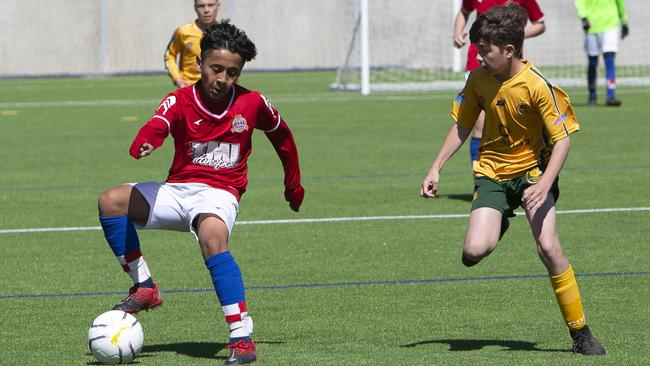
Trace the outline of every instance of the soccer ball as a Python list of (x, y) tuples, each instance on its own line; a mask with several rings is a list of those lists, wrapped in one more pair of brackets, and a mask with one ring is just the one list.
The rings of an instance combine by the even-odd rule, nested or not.
[(91, 352), (99, 362), (106, 364), (127, 363), (132, 362), (141, 351), (143, 344), (144, 336), (142, 327), (139, 321), (132, 315), (122, 311), (116, 310), (112, 310), (99, 315), (93, 322), (88, 331), (88, 338), (89, 348)]

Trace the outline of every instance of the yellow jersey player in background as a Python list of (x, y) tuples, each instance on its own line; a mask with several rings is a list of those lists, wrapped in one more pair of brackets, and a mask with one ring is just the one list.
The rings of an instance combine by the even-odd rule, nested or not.
[(561, 247), (556, 230), (556, 214), (555, 203), (559, 196), (558, 175), (569, 153), (571, 133), (578, 131), (579, 125), (568, 97), (563, 91), (545, 79), (529, 61), (520, 59), (526, 16), (525, 10), (517, 4), (510, 3), (503, 6), (494, 7), (478, 17), (470, 31), (470, 42), (476, 43), (484, 65), (471, 73), (465, 86), (454, 102), (451, 114), (455, 120), (421, 186), (421, 197), (433, 198), (437, 195), (442, 167), (462, 145), (469, 135), (480, 112), (485, 110), (485, 124), (479, 150), (479, 159), (474, 168), (475, 191), (463, 248), (462, 261), (467, 267), (475, 265), (494, 250), (509, 224), (507, 218), (514, 216), (513, 210), (522, 205), (537, 246), (537, 252), (548, 272), (560, 309), (573, 341), (573, 351), (585, 355), (601, 355), (607, 352), (592, 334), (586, 322), (578, 286), (571, 266)]
[(168, 73), (175, 85), (179, 88), (194, 83), (200, 79), (200, 69), (197, 61), (200, 54), (200, 40), (205, 29), (209, 26), (216, 23), (216, 19), (218, 11), (220, 5), (219, 0), (194, 0), (194, 8), (198, 18), (191, 22), (181, 26), (175, 30), (171, 40), (168, 45), (164, 56), (165, 66)]

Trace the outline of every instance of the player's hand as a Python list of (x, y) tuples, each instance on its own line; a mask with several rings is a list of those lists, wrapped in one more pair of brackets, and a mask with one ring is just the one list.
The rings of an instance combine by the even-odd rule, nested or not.
[(629, 34), (629, 28), (627, 24), (623, 24), (621, 27), (621, 39), (622, 39), (626, 38)]
[(298, 212), (301, 205), (303, 201), (305, 192), (303, 187), (300, 184), (296, 187), (292, 188), (286, 187), (284, 193), (285, 199), (289, 202), (289, 206), (294, 212)]
[(440, 181), (440, 176), (438, 170), (432, 169), (427, 175), (423, 181), (421, 185), (421, 189), (420, 193), (421, 197), (426, 198), (436, 198), (438, 189), (439, 179)]
[(522, 195), (522, 206), (527, 210), (534, 210), (538, 208), (546, 201), (550, 188), (548, 187), (540, 181), (540, 182), (529, 187), (525, 189)]
[(588, 19), (586, 18), (582, 18), (582, 27), (585, 33), (591, 28), (591, 25)]
[(178, 88), (181, 88), (188, 85), (188, 83), (182, 78), (178, 78), (174, 80), (174, 82)]
[(150, 143), (143, 143), (139, 148), (139, 155), (140, 157), (144, 157), (149, 155), (153, 152), (154, 148)]
[(465, 39), (467, 37), (468, 33), (466, 32), (464, 33), (454, 34), (453, 41), (453, 43), (456, 48), (460, 48), (464, 46), (467, 43)]

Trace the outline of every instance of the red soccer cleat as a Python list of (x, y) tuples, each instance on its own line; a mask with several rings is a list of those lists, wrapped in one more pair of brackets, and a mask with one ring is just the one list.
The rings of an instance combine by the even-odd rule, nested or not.
[(227, 346), (231, 351), (229, 358), (225, 361), (224, 365), (229, 365), (246, 364), (254, 362), (256, 359), (255, 343), (251, 340), (249, 343), (244, 340), (240, 340), (236, 342)]
[(154, 282), (154, 288), (149, 288), (136, 285), (130, 288), (128, 296), (120, 303), (115, 305), (112, 310), (119, 310), (133, 314), (143, 310), (149, 310), (162, 305), (163, 301), (157, 283)]

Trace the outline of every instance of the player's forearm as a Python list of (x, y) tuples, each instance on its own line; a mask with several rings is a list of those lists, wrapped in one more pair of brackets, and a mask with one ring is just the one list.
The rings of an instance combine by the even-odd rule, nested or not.
[(455, 36), (462, 33), (467, 22), (467, 20), (469, 16), (469, 14), (465, 14), (462, 10), (459, 10), (455, 18), (453, 31)]
[(177, 54), (171, 50), (169, 48), (164, 55), (164, 59), (165, 67), (168, 73), (168, 74), (172, 81), (176, 82), (177, 79), (182, 78), (179, 67), (176, 60), (177, 58)]
[(535, 37), (545, 32), (545, 23), (541, 22), (537, 22), (539, 23), (534, 23), (531, 25), (525, 28), (525, 38), (528, 38)]
[(300, 185), (301, 176), (298, 157), (298, 153), (294, 138), (286, 123), (282, 120), (276, 130), (265, 134), (274, 147), (275, 150), (282, 163), (285, 175), (284, 183), (285, 187), (292, 189)]
[(558, 176), (568, 156), (570, 149), (571, 144), (569, 135), (564, 138), (555, 142), (549, 161), (540, 182), (548, 185), (549, 187)]
[(130, 154), (137, 159), (141, 157), (139, 149), (143, 144), (147, 143), (152, 145), (154, 149), (160, 147), (163, 143), (168, 134), (168, 127), (166, 123), (158, 118), (154, 118), (148, 122), (140, 129), (133, 141), (129, 150)]
[(454, 123), (449, 130), (438, 153), (435, 158), (431, 168), (440, 172), (445, 164), (463, 144), (471, 132), (471, 129), (467, 129), (461, 126), (458, 123)]

